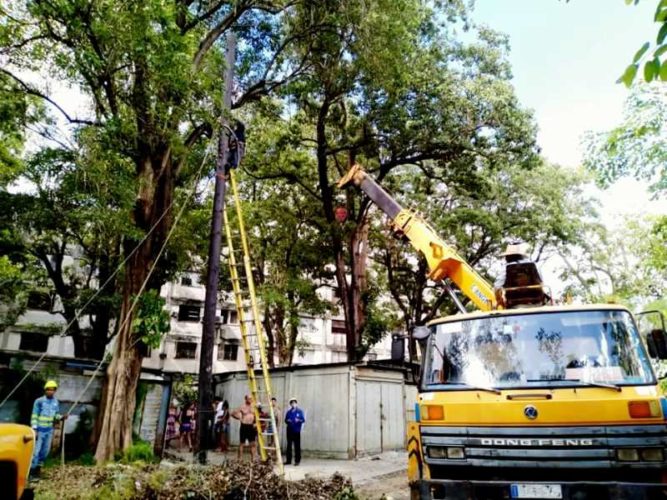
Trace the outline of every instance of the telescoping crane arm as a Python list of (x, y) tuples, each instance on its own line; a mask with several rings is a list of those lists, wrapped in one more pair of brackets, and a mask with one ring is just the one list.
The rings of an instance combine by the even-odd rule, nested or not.
[(495, 309), (497, 305), (493, 287), (481, 276), (452, 248), (443, 241), (434, 230), (423, 218), (413, 211), (404, 208), (371, 177), (358, 165), (354, 165), (337, 184), (341, 188), (353, 183), (366, 194), (391, 220), (393, 232), (398, 236), (407, 238), (414, 248), (423, 254), (427, 261), (429, 270), (428, 277), (437, 282), (448, 278), (481, 310), (486, 311)]

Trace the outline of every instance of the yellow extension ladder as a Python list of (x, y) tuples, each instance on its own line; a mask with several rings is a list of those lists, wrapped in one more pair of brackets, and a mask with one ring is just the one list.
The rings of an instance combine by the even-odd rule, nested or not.
[[(222, 211), (229, 255), (228, 262), (231, 280), (240, 327), (247, 371), (249, 389), (252, 396), (259, 447), (262, 461), (266, 461), (269, 456), (273, 456), (281, 474), (284, 472), (280, 443), (280, 437), (277, 432), (276, 417), (271, 400), (273, 395), (264, 333), (260, 319), (253, 278), (249, 247), (235, 176), (235, 172), (232, 168), (229, 172), (229, 180), (236, 213), (236, 238), (233, 237), (226, 208)], [(257, 405), (259, 402), (264, 410), (268, 409), (268, 418), (260, 415)], [(238, 252), (242, 253), (242, 263), (237, 258)], [(244, 277), (247, 290), (241, 285)], [(246, 314), (248, 304), (250, 308), (250, 315)], [(259, 365), (260, 373), (255, 372)], [(243, 267), (243, 276), (239, 272)]]

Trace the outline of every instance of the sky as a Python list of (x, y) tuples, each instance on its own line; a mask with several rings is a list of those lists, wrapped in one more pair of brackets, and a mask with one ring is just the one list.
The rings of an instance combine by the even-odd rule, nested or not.
[[(513, 82), (519, 99), (523, 106), (533, 110), (538, 127), (538, 142), (546, 159), (567, 167), (575, 167), (581, 163), (580, 139), (586, 131), (601, 132), (621, 123), (623, 104), (630, 91), (616, 81), (644, 41), (655, 39), (658, 27), (653, 21), (655, 0), (641, 0), (637, 6), (627, 6), (623, 0), (492, 0), (476, 0), (473, 20), (508, 35), (510, 42), (509, 59), (514, 77)], [(624, 179), (605, 192), (598, 193), (610, 222), (619, 214), (648, 213), (667, 213), (667, 200), (650, 201), (644, 184), (631, 179)]]

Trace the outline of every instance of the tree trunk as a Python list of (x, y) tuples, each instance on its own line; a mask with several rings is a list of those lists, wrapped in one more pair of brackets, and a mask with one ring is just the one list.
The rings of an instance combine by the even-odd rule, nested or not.
[(263, 323), (264, 330), (266, 334), (267, 340), (267, 355), (270, 369), (275, 367), (275, 340), (271, 322), (269, 314), (270, 314), (270, 310), (268, 304), (264, 306)]
[[(172, 224), (171, 210), (174, 188), (174, 183), (169, 147), (156, 148), (160, 153), (153, 158), (146, 156), (137, 162), (138, 175), (141, 180), (134, 212), (134, 222), (137, 227), (147, 232), (154, 226), (152, 233), (140, 246), (126, 265), (123, 281), (121, 307), (112, 360), (107, 370), (104, 407), (95, 457), (98, 463), (104, 463), (132, 445), (132, 423), (136, 402), (135, 395), (141, 371), (143, 345), (132, 334), (132, 318), (135, 311), (131, 310), (134, 298), (140, 291), (165, 241)], [(158, 274), (152, 276), (146, 290), (159, 289), (161, 280)], [(128, 240), (124, 246), (124, 255), (129, 255), (136, 243)]]
[(139, 250), (128, 263), (123, 290), (123, 297), (119, 320), (119, 329), (116, 336), (112, 360), (107, 370), (107, 376), (104, 393), (105, 398), (102, 403), (104, 411), (101, 422), (100, 433), (95, 456), (97, 462), (102, 463), (113, 459), (116, 454), (128, 448), (132, 443), (132, 421), (136, 402), (135, 395), (141, 370), (142, 356), (138, 343), (132, 333), (132, 319), (134, 311), (130, 310), (134, 296), (138, 293), (152, 263), (148, 252)]
[(350, 256), (351, 282), (348, 289), (347, 306), (353, 319), (348, 328), (348, 333), (352, 341), (352, 349), (348, 348), (348, 361), (356, 361), (363, 357), (361, 349), (363, 343), (362, 335), (366, 320), (367, 308), (366, 294), (368, 289), (367, 277), (368, 241), (369, 225), (366, 216), (362, 218), (350, 237), (349, 252)]

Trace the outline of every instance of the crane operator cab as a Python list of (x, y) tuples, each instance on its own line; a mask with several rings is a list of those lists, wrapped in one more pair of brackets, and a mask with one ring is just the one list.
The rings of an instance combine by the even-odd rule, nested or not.
[(504, 272), (495, 283), (495, 295), (499, 306), (506, 309), (547, 305), (553, 304), (551, 296), (543, 282), (536, 264), (530, 258), (524, 244), (515, 243), (509, 245), (501, 256), (505, 257), (506, 264)]

